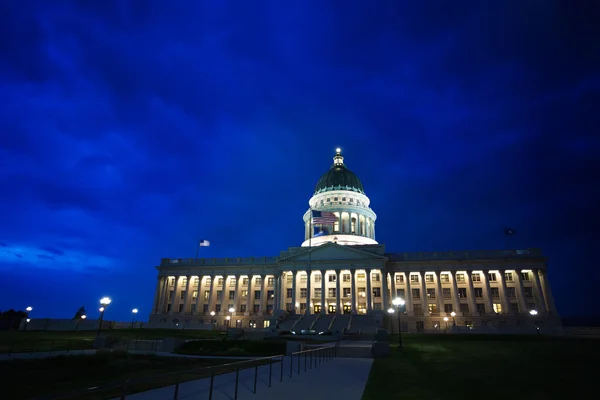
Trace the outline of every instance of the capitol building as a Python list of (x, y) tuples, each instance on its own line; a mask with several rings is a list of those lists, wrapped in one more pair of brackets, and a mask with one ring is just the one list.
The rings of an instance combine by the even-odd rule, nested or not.
[[(507, 331), (539, 329), (551, 329), (560, 325), (546, 271), (546, 259), (540, 249), (479, 250), (432, 252), (387, 252), (385, 245), (376, 241), (376, 216), (361, 181), (346, 165), (341, 150), (337, 148), (331, 167), (318, 180), (303, 219), (304, 225), (304, 240), (301, 245), (284, 250), (277, 256), (238, 258), (164, 258), (157, 267), (158, 275), (150, 323), (154, 327), (180, 327), (193, 329), (207, 324), (245, 328), (293, 330), (311, 329), (320, 332), (356, 332), (377, 327), (408, 332), (425, 332), (461, 329)], [(400, 298), (406, 303), (402, 306), (394, 305), (392, 300)]]

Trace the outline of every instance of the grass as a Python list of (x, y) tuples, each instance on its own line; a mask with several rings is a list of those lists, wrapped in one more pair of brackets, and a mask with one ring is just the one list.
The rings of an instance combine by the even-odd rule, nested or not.
[[(49, 359), (20, 359), (0, 362), (0, 375), (13, 388), (10, 399), (24, 399), (39, 396), (56, 395), (73, 392), (89, 388), (111, 384), (111, 388), (107, 390), (90, 392), (72, 397), (78, 399), (104, 399), (121, 395), (124, 390), (129, 394), (170, 385), (176, 383), (210, 376), (210, 372), (201, 368), (232, 362), (231, 360), (215, 359), (204, 359), (134, 355), (123, 352), (101, 352), (92, 356), (61, 356)], [(217, 368), (217, 374), (233, 371), (235, 367), (224, 365)], [(245, 366), (263, 365), (269, 361), (260, 360), (246, 363)], [(142, 379), (142, 381), (129, 382), (123, 390), (123, 385), (112, 386), (115, 383)]]
[(271, 356), (284, 354), (286, 350), (286, 343), (277, 341), (261, 341), (239, 340), (196, 340), (187, 342), (178, 348), (174, 353), (181, 354), (199, 355), (222, 356), (250, 356), (254, 357), (261, 356)]
[[(0, 353), (19, 352), (70, 350), (79, 350), (92, 348), (93, 341), (96, 336), (96, 331), (0, 331)], [(223, 337), (225, 333), (217, 331), (187, 330), (157, 329), (120, 329), (118, 330), (102, 330), (101, 335), (110, 336), (120, 340), (127, 339), (152, 340), (159, 340), (168, 337), (175, 337), (189, 339), (202, 339)]]
[[(584, 398), (586, 394), (595, 392), (595, 365), (600, 356), (600, 341), (592, 339), (577, 339), (537, 336), (517, 337), (513, 336), (457, 335), (403, 335), (404, 347), (401, 351), (394, 345), (391, 357), (375, 359), (362, 400), (401, 399), (503, 399), (542, 398), (547, 399)], [(397, 343), (396, 335), (391, 342)]]

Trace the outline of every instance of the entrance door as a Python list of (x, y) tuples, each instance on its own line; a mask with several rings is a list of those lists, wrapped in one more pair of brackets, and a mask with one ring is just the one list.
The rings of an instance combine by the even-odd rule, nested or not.
[(343, 313), (346, 314), (351, 314), (351, 309), (352, 309), (351, 305), (344, 305), (343, 308)]
[(314, 305), (313, 310), (314, 308), (314, 313), (317, 314), (321, 312), (321, 305)]
[(336, 305), (334, 304), (330, 304), (328, 307), (328, 312), (329, 314), (333, 314), (336, 313)]
[(424, 321), (417, 321), (416, 324), (417, 332), (424, 332)]

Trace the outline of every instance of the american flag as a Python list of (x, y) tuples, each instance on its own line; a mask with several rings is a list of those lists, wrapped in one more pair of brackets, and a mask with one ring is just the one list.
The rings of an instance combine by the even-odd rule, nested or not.
[(314, 211), (313, 209), (312, 214), (312, 223), (315, 224), (332, 224), (338, 221), (337, 217), (334, 213), (330, 212)]

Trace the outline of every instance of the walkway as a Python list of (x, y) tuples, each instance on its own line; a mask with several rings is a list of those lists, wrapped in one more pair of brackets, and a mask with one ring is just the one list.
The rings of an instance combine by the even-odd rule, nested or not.
[(96, 353), (95, 349), (90, 350), (72, 350), (68, 351), (64, 350), (47, 351), (39, 352), (18, 352), (9, 354), (5, 353), (0, 355), (0, 361), (10, 360), (17, 359), (33, 359), (55, 357), (63, 355), (92, 355)]
[[(272, 387), (268, 388), (269, 374), (269, 366), (259, 367), (257, 382), (257, 393), (253, 394), (254, 376), (254, 368), (239, 371), (238, 400), (254, 399), (263, 400), (329, 400), (333, 397), (345, 400), (360, 400), (362, 396), (369, 374), (373, 360), (365, 358), (336, 358), (304, 372), (304, 359), (301, 360), (300, 375), (297, 369), (297, 358), (294, 358), (294, 371), (290, 379), (290, 357), (284, 357), (283, 382), (280, 382), (281, 368), (279, 363), (273, 364)], [(203, 400), (208, 398), (210, 378), (182, 383), (179, 389), (179, 400)], [(234, 400), (235, 384), (235, 372), (214, 377), (213, 395), (212, 400)], [(170, 386), (127, 396), (127, 400), (173, 400), (174, 386)]]

